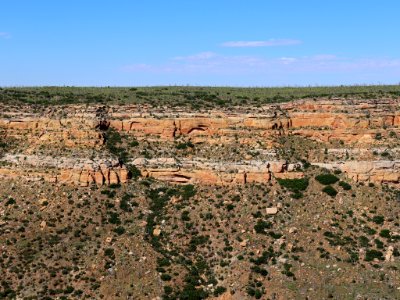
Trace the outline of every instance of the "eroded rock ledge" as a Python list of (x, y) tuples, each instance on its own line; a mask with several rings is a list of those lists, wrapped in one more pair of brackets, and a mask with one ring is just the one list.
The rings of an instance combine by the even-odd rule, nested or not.
[(161, 158), (153, 159), (137, 158), (132, 163), (142, 170), (142, 175), (149, 176), (165, 181), (176, 183), (192, 183), (224, 185), (235, 184), (258, 183), (266, 183), (272, 181), (276, 178), (300, 178), (304, 176), (303, 172), (299, 171), (302, 163), (294, 164), (289, 164), (284, 161), (258, 161), (228, 162), (230, 161), (221, 162), (211, 161), (202, 159), (190, 160), (177, 160), (173, 158)]
[[(275, 183), (276, 179), (291, 179), (304, 177), (302, 170), (302, 163), (288, 163), (284, 161), (260, 161), (256, 160), (237, 162), (226, 161), (222, 162), (202, 159), (186, 159), (178, 160), (174, 158), (158, 158), (154, 159), (138, 158), (130, 162), (139, 169), (144, 177), (151, 177), (172, 183), (184, 184), (188, 183), (195, 184), (220, 185), (255, 183)], [(93, 159), (84, 159), (43, 157), (32, 155), (7, 155), (0, 160), (0, 176), (6, 177), (23, 178), (30, 180), (44, 180), (50, 182), (72, 184), (83, 186), (94, 184), (98, 185), (109, 184), (126, 183), (129, 178), (129, 173), (125, 166), (121, 165), (118, 160), (101, 158)], [(311, 163), (313, 165), (332, 170), (340, 170), (356, 182), (365, 182), (398, 184), (400, 180), (400, 161), (342, 161), (333, 163)]]
[(83, 186), (87, 186), (93, 183), (99, 186), (106, 184), (111, 184), (126, 183), (128, 179), (129, 175), (126, 167), (121, 165), (116, 159), (108, 158), (79, 159), (75, 158), (57, 157), (30, 155), (14, 155), (6, 154), (0, 161), (0, 177), (24, 178), (30, 180), (44, 180), (49, 182), (71, 184)]
[[(22, 177), (34, 180), (42, 179), (53, 182), (76, 184), (84, 186), (94, 183), (98, 185), (125, 182), (129, 176), (127, 169), (111, 156), (104, 156), (105, 132), (110, 128), (129, 136), (133, 136), (140, 141), (145, 140), (171, 144), (178, 140), (189, 141), (194, 144), (213, 145), (226, 145), (237, 143), (266, 151), (274, 150), (274, 138), (281, 136), (297, 136), (322, 143), (340, 142), (341, 151), (346, 154), (364, 153), (376, 148), (384, 147), (382, 139), (398, 147), (398, 138), (400, 134), (400, 99), (366, 100), (347, 100), (343, 99), (321, 100), (308, 99), (277, 105), (269, 105), (258, 108), (238, 108), (193, 112), (183, 110), (131, 105), (120, 106), (78, 105), (46, 107), (34, 110), (30, 107), (16, 107), (0, 105), (0, 136), (15, 140), (20, 149), (12, 154), (8, 153), (1, 160), (0, 175), (8, 177)], [(269, 160), (252, 160), (247, 157), (233, 161), (218, 162), (208, 158), (158, 158), (150, 159), (138, 158), (132, 161), (144, 175), (175, 183), (231, 184), (241, 184), (253, 182), (273, 182), (275, 178), (295, 178), (303, 176), (298, 164), (288, 164), (284, 161), (274, 161), (271, 155)], [(393, 160), (360, 158), (350, 161), (342, 161), (344, 154), (338, 153), (337, 161), (311, 161), (315, 165), (329, 169), (339, 169), (355, 181), (366, 181), (399, 184), (399, 156), (394, 152)], [(77, 158), (44, 156), (42, 149), (66, 149), (78, 153)], [(328, 154), (334, 154), (334, 149), (326, 149)], [(88, 153), (97, 153), (90, 159)]]

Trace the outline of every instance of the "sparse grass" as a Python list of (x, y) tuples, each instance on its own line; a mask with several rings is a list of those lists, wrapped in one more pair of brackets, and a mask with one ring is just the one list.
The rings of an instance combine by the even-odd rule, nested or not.
[(340, 97), (345, 98), (349, 97), (365, 99), (370, 99), (396, 96), (400, 96), (400, 85), (371, 85), (369, 86), (346, 86), (310, 87), (254, 88), (210, 87), (194, 87), (180, 86), (158, 87), (104, 87), (100, 88), (90, 87), (68, 87), (4, 88), (0, 89), (0, 102), (9, 103), (15, 103), (15, 101), (22, 103), (53, 105), (81, 103), (116, 104), (125, 104), (129, 103), (142, 104), (149, 104), (155, 106), (190, 107), (195, 109), (217, 107), (228, 107), (237, 105), (248, 106), (289, 101), (297, 99), (321, 97), (331, 98)]

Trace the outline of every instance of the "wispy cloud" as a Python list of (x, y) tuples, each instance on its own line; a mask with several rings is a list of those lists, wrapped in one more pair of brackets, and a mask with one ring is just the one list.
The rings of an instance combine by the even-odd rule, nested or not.
[(207, 60), (216, 57), (217, 55), (216, 53), (209, 51), (205, 52), (202, 52), (197, 54), (186, 56), (178, 56), (173, 59), (176, 60), (189, 60), (193, 61), (202, 60)]
[(0, 32), (0, 38), (2, 38), (7, 39), (11, 37), (11, 35), (7, 32)]
[(123, 66), (121, 71), (142, 74), (158, 74), (186, 76), (215, 75), (224, 77), (237, 76), (241, 78), (248, 75), (261, 76), (285, 76), (297, 74), (300, 76), (320, 74), (343, 74), (350, 76), (349, 74), (355, 74), (354, 77), (364, 73), (373, 74), (379, 78), (379, 74), (384, 74), (387, 72), (400, 75), (400, 59), (392, 58), (352, 58), (340, 57), (330, 54), (322, 54), (310, 56), (286, 57), (271, 58), (260, 56), (230, 55), (223, 55), (212, 52), (203, 52), (192, 55), (174, 57), (160, 64), (134, 64)]
[(238, 48), (249, 47), (267, 47), (282, 46), (286, 46), (302, 44), (300, 40), (290, 39), (269, 39), (271, 40), (259, 41), (232, 41), (226, 42), (221, 44), (221, 46), (226, 47), (234, 47)]

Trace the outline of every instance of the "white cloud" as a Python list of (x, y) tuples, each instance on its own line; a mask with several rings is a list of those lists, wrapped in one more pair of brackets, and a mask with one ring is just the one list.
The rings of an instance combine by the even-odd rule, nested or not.
[(189, 60), (194, 61), (203, 60), (207, 60), (216, 57), (217, 55), (216, 53), (208, 51), (209, 52), (203, 52), (196, 54), (188, 56), (179, 56), (174, 58), (174, 60)]
[(316, 55), (312, 57), (314, 60), (319, 61), (335, 60), (337, 57), (336, 55), (326, 54), (319, 54), (321, 55)]
[(284, 64), (289, 64), (293, 63), (297, 61), (297, 59), (292, 57), (283, 57), (279, 59), (281, 60), (280, 61)]
[(350, 74), (368, 71), (378, 74), (390, 71), (399, 73), (400, 67), (400, 59), (384, 58), (371, 58), (367, 59), (339, 57), (331, 54), (322, 54), (309, 56), (270, 58), (262, 56), (228, 55), (223, 55), (212, 52), (202, 52), (194, 55), (174, 57), (160, 64), (139, 64), (127, 65), (121, 68), (124, 72), (141, 73), (188, 75), (212, 75), (210, 74), (229, 76), (234, 75), (238, 76), (257, 75), (268, 75), (272, 76), (276, 74), (283, 76), (290, 74)]
[(226, 47), (265, 47), (282, 46), (286, 46), (302, 44), (300, 40), (290, 39), (269, 39), (271, 40), (261, 41), (233, 41), (222, 43), (221, 46)]
[(0, 32), (0, 38), (4, 38), (7, 39), (11, 37), (11, 35), (9, 33), (5, 32)]

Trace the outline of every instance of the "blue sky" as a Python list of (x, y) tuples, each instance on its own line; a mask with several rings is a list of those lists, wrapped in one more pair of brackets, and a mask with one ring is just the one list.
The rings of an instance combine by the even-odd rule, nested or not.
[(180, 85), (243, 86), (282, 86), (364, 84), (398, 84), (400, 80), (400, 1), (395, 0), (333, 1), (310, 0), (298, 1), (239, 0), (166, 1), (34, 0), (1, 0), (0, 5), (0, 86), (65, 85), (94, 86)]

